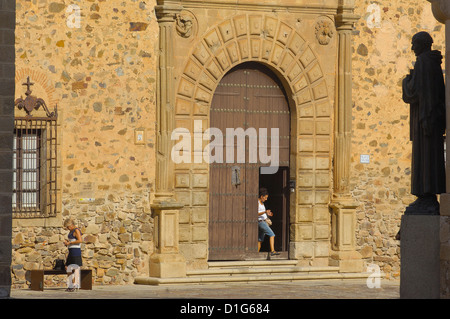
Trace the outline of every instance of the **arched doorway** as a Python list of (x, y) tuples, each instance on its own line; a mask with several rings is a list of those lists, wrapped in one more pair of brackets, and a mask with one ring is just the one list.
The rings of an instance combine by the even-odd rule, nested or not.
[[(223, 77), (214, 94), (210, 110), (210, 127), (219, 129), (223, 133), (222, 148), (216, 151), (222, 151), (222, 161), (210, 163), (209, 226), (209, 260), (242, 260), (256, 258), (260, 255), (257, 250), (258, 233), (257, 210), (258, 189), (265, 186), (269, 191), (269, 199), (266, 203), (266, 207), (274, 212), (272, 228), (276, 234), (275, 249), (287, 253), (289, 236), (289, 192), (290, 112), (286, 94), (280, 81), (270, 69), (259, 63), (248, 62), (236, 66)], [(270, 166), (277, 166), (278, 170), (265, 174), (264, 169)], [(239, 142), (238, 134), (245, 135), (244, 144)], [(261, 250), (266, 252), (268, 248), (264, 243)]]

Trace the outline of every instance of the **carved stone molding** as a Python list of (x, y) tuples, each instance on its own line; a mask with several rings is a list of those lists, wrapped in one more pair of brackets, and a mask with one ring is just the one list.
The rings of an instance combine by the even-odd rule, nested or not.
[(332, 22), (326, 19), (321, 19), (316, 23), (315, 30), (315, 34), (319, 44), (324, 45), (328, 45), (333, 37), (334, 37), (335, 31), (334, 26)]
[(189, 38), (193, 35), (194, 35), (196, 28), (196, 21), (192, 14), (186, 12), (182, 12), (182, 13), (176, 15), (176, 30), (178, 35), (184, 38)]
[(182, 10), (182, 6), (173, 4), (169, 5), (170, 4), (166, 4), (162, 5), (159, 5), (155, 6), (155, 12), (159, 23), (168, 22), (173, 22), (175, 19), (177, 14)]

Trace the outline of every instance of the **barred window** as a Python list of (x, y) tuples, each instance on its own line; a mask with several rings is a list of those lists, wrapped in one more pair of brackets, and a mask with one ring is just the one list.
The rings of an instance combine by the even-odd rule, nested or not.
[(57, 204), (57, 115), (56, 105), (54, 112), (50, 112), (44, 100), (31, 95), (31, 86), (34, 85), (27, 76), (27, 82), (22, 84), (27, 87), (25, 100), (21, 97), (15, 100), (16, 111), (13, 148), (13, 196), (12, 201), (13, 217), (18, 218), (51, 217), (56, 216)]
[(12, 200), (14, 217), (20, 218), (56, 216), (56, 202), (57, 198), (56, 183), (56, 118), (15, 118), (15, 124), (13, 166), (13, 198)]
[(28, 132), (26, 130), (16, 129), (14, 139), (14, 157), (13, 168), (14, 172), (13, 179), (14, 183), (13, 204), (13, 208), (21, 210), (31, 209), (36, 210), (40, 205), (40, 182), (39, 178), (40, 158), (40, 144), (41, 130), (35, 130)]

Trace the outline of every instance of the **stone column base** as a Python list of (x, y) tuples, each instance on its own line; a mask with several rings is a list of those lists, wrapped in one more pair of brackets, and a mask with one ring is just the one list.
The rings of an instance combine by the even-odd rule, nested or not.
[(332, 227), (332, 251), (330, 255), (330, 266), (339, 266), (341, 272), (362, 272), (364, 263), (361, 254), (355, 250), (356, 244), (356, 238), (355, 234), (356, 230), (356, 207), (359, 205), (350, 197), (346, 197), (342, 198), (337, 198), (329, 205), (332, 209), (331, 215)]
[(329, 262), (330, 266), (336, 266), (340, 267), (339, 272), (345, 273), (352, 272), (363, 272), (363, 268), (364, 262), (363, 262), (361, 254), (355, 251), (332, 251), (330, 256), (330, 260)]
[(400, 285), (400, 298), (405, 299), (435, 299), (440, 298), (440, 216), (420, 215), (403, 215), (401, 221), (401, 237), (400, 248), (401, 262)]
[(153, 254), (150, 258), (150, 269), (149, 273), (150, 277), (165, 278), (186, 277), (186, 261), (182, 255), (176, 254)]
[(155, 251), (150, 257), (149, 273), (150, 277), (165, 278), (186, 277), (186, 260), (179, 252), (179, 211), (183, 206), (183, 205), (172, 200), (160, 201), (151, 205), (151, 207), (154, 213), (155, 231), (154, 235), (155, 247)]

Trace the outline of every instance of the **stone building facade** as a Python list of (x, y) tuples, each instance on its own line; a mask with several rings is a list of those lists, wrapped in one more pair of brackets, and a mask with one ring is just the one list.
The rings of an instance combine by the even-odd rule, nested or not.
[(434, 19), (429, 2), (419, 0), (370, 1), (366, 0), (344, 1), (225, 1), (210, 3), (195, 1), (44, 0), (17, 0), (16, 8), (16, 99), (25, 95), (27, 76), (33, 81), (32, 94), (46, 101), (50, 111), (57, 106), (56, 191), (56, 213), (52, 216), (30, 216), (13, 214), (12, 257), (12, 282), (15, 287), (27, 286), (27, 270), (50, 266), (54, 259), (65, 256), (63, 220), (72, 217), (84, 233), (83, 256), (85, 265), (93, 269), (94, 284), (132, 284), (138, 276), (182, 276), (186, 269), (207, 268), (209, 241), (209, 190), (211, 182), (208, 163), (172, 163), (170, 150), (173, 144), (169, 134), (176, 128), (194, 129), (194, 121), (202, 121), (205, 130), (210, 123), (209, 108), (222, 78), (234, 67), (247, 62), (259, 63), (269, 68), (280, 80), (285, 90), (291, 114), (289, 179), (295, 183), (289, 204), (289, 235), (288, 256), (305, 266), (339, 265), (343, 271), (361, 272), (370, 264), (377, 264), (388, 278), (398, 278), (400, 269), (399, 243), (395, 238), (404, 209), (413, 199), (410, 193), (410, 175), (409, 108), (401, 99), (401, 80), (408, 72), (414, 57), (410, 49), (411, 36), (419, 30), (429, 31), (435, 39), (435, 49), (444, 49), (444, 27)]
[[(63, 219), (73, 217), (84, 234), (83, 251), (86, 265), (93, 268), (97, 283), (132, 283), (135, 275), (148, 271), (148, 257), (153, 249), (153, 224), (150, 209), (151, 193), (155, 180), (155, 113), (158, 31), (153, 4), (140, 2), (106, 1), (17, 1), (16, 50), (16, 98), (23, 96), (26, 88), (22, 85), (30, 75), (34, 95), (45, 100), (51, 110), (57, 105), (58, 115), (58, 179), (58, 207), (56, 216), (43, 218), (13, 218), (13, 281), (15, 285), (24, 285), (26, 270), (41, 266), (50, 267), (54, 259), (67, 254), (62, 240), (68, 235), (62, 226)], [(138, 140), (138, 134), (144, 134), (143, 138)]]

